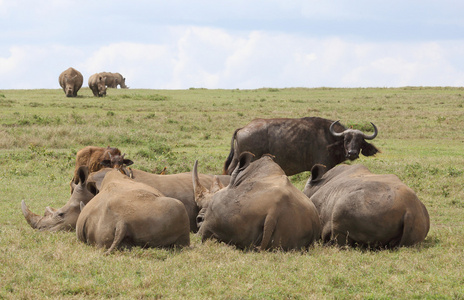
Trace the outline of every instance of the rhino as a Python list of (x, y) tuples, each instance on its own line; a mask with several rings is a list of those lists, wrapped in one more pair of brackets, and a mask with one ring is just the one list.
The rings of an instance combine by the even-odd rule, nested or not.
[(127, 89), (125, 88), (129, 88), (125, 83), (125, 79), (120, 73), (104, 72), (99, 73), (107, 78), (105, 82), (107, 87), (110, 88), (117, 88), (118, 84), (121, 88)]
[(278, 249), (287, 250), (308, 248), (316, 240), (320, 237), (321, 227), (318, 214), (314, 205), (301, 191), (294, 187), (280, 166), (268, 155), (263, 156), (252, 163), (253, 154), (246, 152), (240, 155), (239, 162), (231, 176), (229, 185), (223, 188), (217, 180), (209, 190), (199, 182), (197, 175), (197, 161), (195, 162), (193, 174), (193, 182), (195, 193), (195, 200), (201, 209), (197, 220), (200, 226), (198, 233), (203, 241), (213, 238), (225, 243), (233, 245), (240, 249), (254, 249), (259, 250)]
[(160, 191), (143, 183), (137, 182), (116, 170), (112, 170), (105, 175), (97, 195), (85, 205), (80, 206), (82, 210), (79, 215), (76, 226), (76, 233), (79, 240), (85, 243), (107, 248), (106, 255), (118, 248), (135, 246), (148, 247), (170, 247), (177, 246), (182, 247), (190, 245), (189, 224), (189, 218), (183, 204), (177, 199), (164, 196)]
[(429, 215), (426, 208), (411, 188), (405, 185), (395, 174), (373, 174), (364, 166), (360, 164), (352, 165), (339, 165), (327, 171), (324, 165), (316, 164), (311, 171), (311, 175), (303, 191), (315, 205), (319, 213), (322, 227), (321, 239), (326, 243), (331, 243), (343, 246), (355, 246), (373, 248), (394, 248), (404, 246), (410, 246), (422, 242), (426, 237), (430, 227)]
[(100, 73), (95, 73), (89, 77), (88, 83), (89, 87), (92, 91), (94, 96), (99, 97), (107, 96), (106, 95), (106, 89), (107, 91), (106, 82), (106, 76), (104, 76)]
[[(191, 172), (180, 173), (176, 174), (167, 174), (165, 175), (149, 173), (141, 170), (131, 169), (126, 172), (128, 176), (134, 179), (134, 181), (144, 183), (158, 190), (166, 196), (180, 200), (184, 205), (188, 214), (190, 222), (190, 230), (197, 233), (198, 229), (196, 218), (199, 212), (199, 208), (195, 202), (194, 191), (192, 184), (192, 177)], [(90, 174), (89, 179), (90, 182), (95, 182), (97, 189), (100, 189), (103, 180), (108, 172), (113, 169), (108, 168), (104, 168), (96, 172)], [(214, 176), (205, 174), (198, 174), (201, 183), (208, 186), (212, 184)], [(219, 175), (218, 180), (224, 185), (228, 185), (230, 178), (228, 175)]]
[[(96, 187), (100, 188), (105, 175), (113, 168), (104, 168), (96, 172), (88, 173), (88, 166), (80, 166), (77, 171), (77, 180), (71, 180), (71, 196), (67, 203), (61, 208), (55, 209), (47, 207), (44, 215), (40, 216), (35, 214), (28, 209), (24, 201), (22, 201), (22, 211), (28, 223), (35, 229), (51, 231), (68, 230), (74, 230), (78, 216), (80, 212), (79, 205), (81, 201), (85, 203), (89, 201), (96, 195), (97, 191)], [(142, 182), (159, 190), (166, 196), (175, 198), (181, 201), (184, 205), (187, 211), (190, 222), (190, 228), (192, 232), (197, 232), (196, 216), (198, 215), (199, 209), (195, 202), (193, 188), (191, 182), (191, 173), (186, 173), (163, 175), (150, 173), (139, 170), (124, 167), (119, 171), (138, 182)], [(209, 185), (213, 182), (213, 175), (199, 174), (202, 184)], [(220, 175), (219, 178), (224, 185), (228, 184), (230, 176), (226, 175)]]
[(69, 200), (64, 206), (58, 209), (49, 208), (47, 206), (43, 217), (35, 214), (29, 210), (24, 200), (22, 201), (21, 205), (23, 214), (28, 223), (32, 228), (44, 231), (44, 230), (51, 231), (70, 231), (74, 230), (80, 211), (80, 203), (87, 203), (96, 195), (96, 190), (87, 186), (88, 172), (88, 168), (84, 165), (77, 170), (77, 182), (71, 181), (71, 187), (73, 191)]
[(68, 97), (76, 97), (77, 95), (78, 90), (82, 87), (83, 81), (83, 77), (81, 73), (77, 70), (71, 67), (59, 74), (59, 83), (63, 90), (67, 98)]

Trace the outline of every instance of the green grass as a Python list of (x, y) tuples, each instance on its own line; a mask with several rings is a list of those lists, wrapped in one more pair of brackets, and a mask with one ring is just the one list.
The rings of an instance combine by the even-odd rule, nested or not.
[[(464, 139), (462, 127), (464, 123), (464, 88), (405, 87), (392, 89), (302, 89), (212, 90), (192, 88), (188, 90), (133, 90), (109, 89), (106, 98), (94, 98), (88, 88), (81, 89), (77, 98), (66, 98), (61, 90), (0, 90), (0, 265), (0, 298), (12, 299), (69, 298), (182, 298), (205, 299), (230, 298), (287, 299), (354, 299), (464, 299)], [(169, 174), (191, 170), (194, 161), (198, 159), (201, 172), (219, 174), (229, 151), (232, 132), (257, 117), (300, 117), (318, 116), (340, 121), (346, 125), (370, 132), (372, 122), (378, 126), (379, 136), (372, 142), (383, 152), (372, 158), (361, 157), (357, 162), (365, 164), (373, 173), (395, 173), (414, 190), (430, 211), (431, 229), (424, 243), (411, 248), (373, 252), (356, 249), (329, 247), (317, 244), (306, 252), (244, 252), (213, 241), (202, 244), (198, 236), (191, 234), (192, 246), (181, 250), (147, 249), (135, 248), (103, 257), (103, 251), (79, 242), (73, 232), (38, 232), (29, 227), (21, 213), (20, 202), (24, 199), (34, 212), (42, 215), (46, 206), (61, 207), (69, 197), (69, 181), (72, 176), (76, 151), (88, 145), (117, 147), (136, 163), (132, 167), (158, 173), (166, 166)], [(310, 174), (306, 172), (291, 177), (292, 182), (301, 190)]]

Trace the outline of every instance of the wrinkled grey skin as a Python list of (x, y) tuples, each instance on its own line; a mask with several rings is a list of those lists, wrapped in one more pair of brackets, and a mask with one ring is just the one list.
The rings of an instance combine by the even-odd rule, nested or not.
[(83, 81), (83, 77), (81, 73), (75, 69), (71, 67), (59, 74), (59, 83), (63, 90), (67, 98), (68, 97), (76, 97), (77, 95), (78, 90), (82, 87)]
[(106, 78), (106, 86), (109, 88), (117, 88), (118, 85), (122, 88), (126, 89), (129, 88), (125, 83), (126, 78), (124, 78), (120, 73), (104, 72), (99, 73)]
[(328, 171), (321, 165), (315, 165), (311, 172), (311, 176), (304, 188), (304, 192), (316, 206), (320, 216), (322, 227), (322, 241), (344, 245), (357, 246), (375, 248), (392, 248), (404, 246), (410, 246), (423, 241), (427, 235), (430, 227), (429, 215), (426, 208), (413, 191), (399, 180), (397, 176), (390, 174), (373, 174), (365, 166), (359, 165), (339, 165)]
[(76, 234), (80, 241), (108, 249), (105, 254), (109, 254), (115, 249), (123, 247), (139, 246), (144, 247), (157, 247), (188, 246), (190, 242), (189, 229), (189, 219), (184, 206), (179, 200), (165, 196), (157, 190), (143, 183), (136, 182), (117, 170), (111, 170), (104, 177), (97, 195), (83, 207), (76, 224)]
[(287, 250), (307, 248), (320, 237), (320, 223), (318, 214), (313, 204), (302, 192), (292, 185), (282, 169), (267, 155), (251, 163), (252, 157), (251, 153), (243, 153), (240, 157), (239, 163), (231, 176), (229, 185), (221, 189), (220, 183), (214, 184), (210, 191), (198, 182), (195, 176), (197, 166), (195, 162), (193, 184), (195, 188), (195, 197), (198, 205), (201, 209), (198, 219), (200, 226), (199, 233), (203, 241), (212, 238), (235, 246), (241, 249), (254, 248), (258, 250), (278, 249)]
[(273, 154), (276, 163), (283, 169), (287, 176), (310, 170), (316, 164), (323, 164), (329, 169), (346, 160), (356, 160), (361, 153), (366, 156), (375, 155), (379, 150), (373, 145), (365, 141), (374, 139), (379, 131), (372, 122), (374, 133), (368, 136), (359, 130), (347, 129), (338, 122), (316, 117), (306, 117), (297, 119), (284, 118), (268, 119), (255, 119), (244, 127), (236, 130), (232, 136), (230, 153), (224, 164), (223, 174), (231, 174), (237, 165), (240, 154), (245, 151), (253, 153), (257, 159), (266, 154)]
[(58, 209), (47, 207), (44, 216), (40, 216), (35, 214), (28, 209), (24, 200), (22, 201), (21, 205), (23, 214), (29, 224), (33, 229), (37, 229), (43, 231), (70, 231), (75, 229), (77, 219), (80, 213), (80, 202), (86, 203), (95, 196), (95, 190), (89, 189), (87, 185), (88, 171), (87, 167), (81, 167), (78, 171), (78, 183), (71, 182), (71, 184), (73, 191), (71, 196), (67, 203), (62, 207)]
[[(184, 205), (188, 214), (190, 222), (190, 230), (193, 232), (198, 232), (198, 227), (196, 221), (199, 209), (195, 201), (194, 192), (192, 184), (192, 176), (190, 172), (175, 174), (171, 174), (163, 175), (150, 173), (135, 169), (130, 169), (131, 174), (129, 175), (135, 180), (133, 181), (144, 183), (158, 190), (167, 197), (171, 197), (180, 200)], [(108, 168), (104, 168), (96, 172), (90, 174), (89, 181), (95, 182), (97, 188), (100, 189), (102, 181), (106, 177), (104, 175), (113, 169)], [(199, 177), (202, 184), (209, 186), (213, 183), (213, 175), (200, 174)], [(231, 176), (225, 175), (220, 175), (219, 178), (224, 185), (228, 184)]]
[(88, 82), (89, 87), (92, 91), (94, 96), (99, 97), (101, 97), (106, 96), (106, 89), (107, 91), (106, 82), (106, 77), (101, 75), (101, 73), (97, 73), (90, 76)]

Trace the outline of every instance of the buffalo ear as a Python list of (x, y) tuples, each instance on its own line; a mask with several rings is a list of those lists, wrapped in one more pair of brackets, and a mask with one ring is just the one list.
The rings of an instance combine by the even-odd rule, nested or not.
[(128, 159), (124, 159), (123, 162), (124, 165), (128, 166), (133, 164), (134, 162), (132, 160)]
[(110, 167), (111, 169), (111, 160), (106, 159), (104, 160), (103, 160), (99, 163), (102, 165), (106, 167)]
[(372, 156), (381, 151), (379, 150), (373, 145), (364, 141), (361, 152), (364, 156)]
[(312, 167), (311, 172), (311, 176), (309, 180), (309, 181), (311, 184), (316, 183), (320, 181), (327, 170), (327, 167), (324, 165), (320, 164), (316, 164)]

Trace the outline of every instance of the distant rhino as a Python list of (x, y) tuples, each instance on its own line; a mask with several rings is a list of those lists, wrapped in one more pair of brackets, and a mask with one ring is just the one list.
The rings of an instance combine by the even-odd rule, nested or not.
[(106, 96), (106, 76), (102, 75), (102, 73), (95, 73), (89, 77), (88, 84), (93, 93), (95, 97), (101, 97)]
[(67, 98), (68, 97), (76, 97), (77, 95), (78, 90), (82, 87), (83, 81), (83, 77), (81, 73), (75, 69), (71, 67), (59, 74), (59, 83), (63, 90)]
[(106, 77), (106, 86), (109, 88), (117, 88), (118, 84), (121, 88), (129, 88), (125, 83), (125, 79), (120, 73), (102, 72), (101, 75)]

